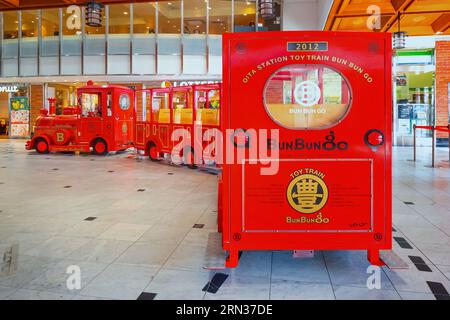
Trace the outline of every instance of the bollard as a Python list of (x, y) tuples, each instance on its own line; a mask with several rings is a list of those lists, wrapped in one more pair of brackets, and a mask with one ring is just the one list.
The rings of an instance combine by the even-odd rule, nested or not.
[(448, 138), (449, 148), (449, 164), (450, 162), (450, 125), (449, 123), (447, 127), (448, 128), (449, 140)]
[(416, 162), (416, 126), (414, 123), (413, 128), (413, 161)]
[(432, 126), (432, 168), (436, 167), (435, 166), (435, 145), (436, 135), (436, 131), (434, 126)]

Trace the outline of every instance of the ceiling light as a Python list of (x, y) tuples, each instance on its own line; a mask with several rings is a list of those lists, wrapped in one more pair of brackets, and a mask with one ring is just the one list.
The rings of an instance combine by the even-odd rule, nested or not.
[(88, 2), (86, 6), (86, 25), (93, 27), (101, 27), (102, 25), (102, 14), (103, 4), (92, 1), (93, 2)]
[(397, 21), (398, 27), (398, 31), (393, 33), (392, 35), (393, 39), (393, 48), (396, 49), (401, 49), (405, 48), (406, 44), (406, 32), (401, 31), (400, 24), (400, 12), (398, 15), (398, 23)]
[(259, 15), (264, 19), (266, 20), (273, 19), (275, 16), (274, 5), (273, 0), (260, 0), (258, 6)]

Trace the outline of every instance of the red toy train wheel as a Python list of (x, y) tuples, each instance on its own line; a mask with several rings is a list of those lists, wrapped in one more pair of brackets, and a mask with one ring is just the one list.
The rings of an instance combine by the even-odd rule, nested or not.
[(152, 143), (149, 147), (148, 153), (150, 160), (154, 161), (158, 161), (160, 156), (157, 147), (153, 144)]
[(95, 141), (93, 145), (93, 153), (97, 155), (105, 155), (109, 152), (108, 151), (107, 145), (105, 141), (101, 139), (99, 139)]
[(36, 140), (35, 144), (35, 148), (37, 152), (41, 154), (45, 154), (49, 153), (49, 148), (48, 144), (45, 139), (41, 138), (40, 138)]

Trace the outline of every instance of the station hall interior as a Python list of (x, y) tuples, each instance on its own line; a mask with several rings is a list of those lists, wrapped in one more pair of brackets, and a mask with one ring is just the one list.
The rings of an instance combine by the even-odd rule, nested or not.
[[(0, 300), (450, 300), (450, 2), (446, 0), (200, 0), (134, 1), (115, 0), (0, 0)], [(233, 195), (231, 179), (245, 171), (227, 164), (222, 167), (207, 159), (200, 165), (191, 165), (194, 149), (183, 149), (180, 163), (172, 162), (166, 128), (188, 127), (193, 133), (196, 123), (216, 130), (229, 120), (245, 128), (244, 119), (255, 123), (264, 117), (252, 113), (257, 104), (275, 125), (294, 133), (281, 152), (291, 155), (296, 138), (318, 137), (305, 152), (327, 160), (326, 148), (311, 149), (318, 138), (352, 141), (351, 134), (344, 138), (338, 128), (351, 118), (355, 134), (376, 118), (377, 108), (386, 108), (384, 130), (370, 127), (359, 148), (335, 146), (337, 158), (349, 151), (359, 162), (362, 148), (367, 148), (371, 174), (382, 167), (365, 187), (372, 193), (386, 173), (393, 175), (383, 185), (391, 200), (392, 222), (385, 213), (383, 233), (390, 236), (391, 248), (379, 250), (384, 263), (378, 270), (379, 286), (374, 288), (367, 283), (372, 262), (363, 244), (357, 249), (308, 248), (266, 249), (239, 251), (237, 267), (223, 267), (234, 255), (221, 247), (222, 234), (237, 242), (242, 235), (220, 230), (224, 212), (268, 194), (257, 194), (225, 205), (219, 199)], [(289, 39), (286, 54), (334, 54), (346, 61), (364, 61), (361, 72), (313, 62), (279, 67), (256, 68), (272, 57), (261, 50), (261, 57), (241, 54), (259, 48), (258, 40), (270, 33)], [(340, 35), (357, 35), (363, 32), (382, 42), (384, 33), (393, 37), (382, 46), (368, 46), (373, 55), (373, 66), (360, 53), (360, 41), (346, 42), (333, 52)], [(325, 183), (319, 189), (325, 207), (339, 202), (332, 197), (331, 173), (307, 178)], [(335, 111), (328, 117), (298, 115), (293, 108), (299, 105), (308, 108), (324, 107), (319, 112)], [(112, 128), (116, 133), (76, 144), (67, 141), (83, 140), (85, 132), (93, 135), (93, 127), (104, 132)], [(227, 111), (234, 89), (244, 101), (254, 100), (238, 110)], [(342, 206), (349, 205), (357, 181), (349, 173)], [(308, 105), (298, 94), (297, 88), (314, 88), (317, 99)], [(81, 271), (80, 287), (74, 288), (66, 282), (74, 268)], [(250, 41), (233, 51), (230, 37), (241, 35)], [(258, 90), (249, 90), (261, 82), (258, 77), (269, 68), (276, 70)], [(252, 63), (257, 71), (250, 78), (234, 76)], [(385, 84), (381, 93), (374, 93), (368, 75)], [(363, 118), (353, 119), (354, 104), (367, 109)], [(371, 194), (365, 203), (370, 209), (370, 223), (374, 225), (374, 201)], [(50, 130), (55, 137), (44, 139), (41, 131)], [(377, 96), (384, 105), (373, 106), (372, 98)], [(162, 142), (147, 142), (155, 134)], [(385, 68), (374, 67), (384, 58)], [(60, 121), (63, 129), (50, 129)], [(244, 181), (235, 184), (244, 189)], [(386, 152), (384, 159), (376, 152)]]

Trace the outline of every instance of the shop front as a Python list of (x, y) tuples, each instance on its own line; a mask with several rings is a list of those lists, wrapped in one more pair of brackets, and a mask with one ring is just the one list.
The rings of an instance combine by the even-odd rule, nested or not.
[(30, 116), (29, 85), (25, 84), (2, 84), (0, 87), (0, 138), (27, 138), (30, 134)]
[[(434, 49), (422, 49), (420, 50), (405, 50), (397, 51), (396, 57), (394, 57), (395, 73), (395, 102), (394, 113), (395, 117), (394, 126), (394, 140), (397, 146), (411, 146), (413, 143), (413, 129), (414, 125), (427, 126), (435, 125), (435, 76)], [(421, 130), (417, 130), (417, 141), (419, 145), (431, 145), (432, 141), (432, 135), (431, 131)]]

